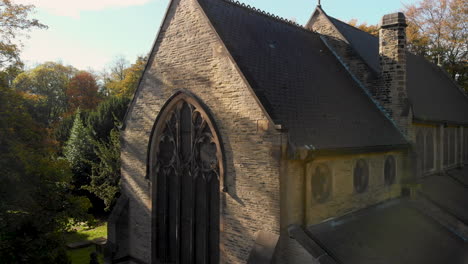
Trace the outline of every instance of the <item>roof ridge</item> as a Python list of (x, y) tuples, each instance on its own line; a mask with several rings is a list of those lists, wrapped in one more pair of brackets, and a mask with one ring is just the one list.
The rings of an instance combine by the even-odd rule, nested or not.
[(244, 8), (250, 11), (252, 11), (256, 13), (273, 19), (299, 28), (307, 31), (312, 32), (303, 26), (292, 20), (284, 18), (279, 16), (260, 9), (250, 5), (241, 2), (237, 0), (220, 0), (243, 8)]

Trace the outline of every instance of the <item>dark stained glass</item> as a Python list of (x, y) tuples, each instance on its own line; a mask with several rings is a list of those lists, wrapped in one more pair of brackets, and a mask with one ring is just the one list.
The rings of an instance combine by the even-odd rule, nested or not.
[(198, 103), (192, 98), (182, 94), (172, 99), (161, 113), (155, 128), (151, 151), (155, 154), (151, 160), (153, 174), (151, 178), (155, 181), (153, 189), (153, 225), (155, 229), (153, 233), (153, 244), (154, 255), (159, 263), (219, 263), (219, 196), (220, 178), (222, 167), (219, 141), (212, 124), (206, 113)]
[(392, 185), (395, 181), (396, 175), (396, 164), (394, 156), (388, 156), (385, 161), (384, 170), (384, 177), (385, 185), (390, 186), (388, 185)]
[(368, 165), (366, 161), (362, 159), (361, 159), (359, 160), (358, 160), (354, 169), (354, 188), (357, 193), (362, 193), (366, 191), (368, 186), (369, 178), (369, 170)]
[(317, 202), (322, 203), (326, 201), (330, 196), (331, 192), (331, 187), (332, 183), (330, 169), (325, 164), (321, 164), (316, 167), (311, 180), (313, 197)]

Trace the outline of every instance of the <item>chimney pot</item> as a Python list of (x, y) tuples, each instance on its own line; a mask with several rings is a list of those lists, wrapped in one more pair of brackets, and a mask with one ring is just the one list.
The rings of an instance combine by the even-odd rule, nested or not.
[(390, 27), (399, 26), (407, 27), (405, 15), (401, 12), (397, 12), (397, 13), (388, 14), (383, 16), (381, 22), (381, 28), (386, 28)]

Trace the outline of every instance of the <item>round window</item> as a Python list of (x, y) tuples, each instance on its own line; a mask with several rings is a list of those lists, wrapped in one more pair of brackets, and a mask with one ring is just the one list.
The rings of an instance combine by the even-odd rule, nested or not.
[(395, 158), (392, 156), (388, 156), (385, 161), (384, 170), (384, 176), (385, 184), (389, 186), (390, 185), (391, 185), (395, 182), (396, 172), (396, 165)]
[(368, 166), (365, 160), (361, 159), (359, 160), (358, 160), (354, 169), (354, 189), (355, 189), (357, 193), (362, 193), (366, 191), (368, 186), (369, 176), (369, 171)]
[(331, 192), (331, 173), (328, 167), (328, 166), (321, 164), (316, 167), (314, 172), (313, 172), (311, 181), (312, 187), (313, 198), (318, 202), (321, 203), (325, 202), (330, 196)]

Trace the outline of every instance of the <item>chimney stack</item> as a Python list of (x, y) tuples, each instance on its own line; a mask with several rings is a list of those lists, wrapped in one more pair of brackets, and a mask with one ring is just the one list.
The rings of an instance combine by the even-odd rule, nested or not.
[(383, 16), (379, 33), (379, 49), (381, 72), (383, 83), (381, 94), (386, 98), (382, 103), (398, 126), (405, 135), (409, 135), (409, 128), (411, 124), (410, 105), (407, 94), (406, 85), (406, 23), (406, 19), (403, 13), (399, 12)]

